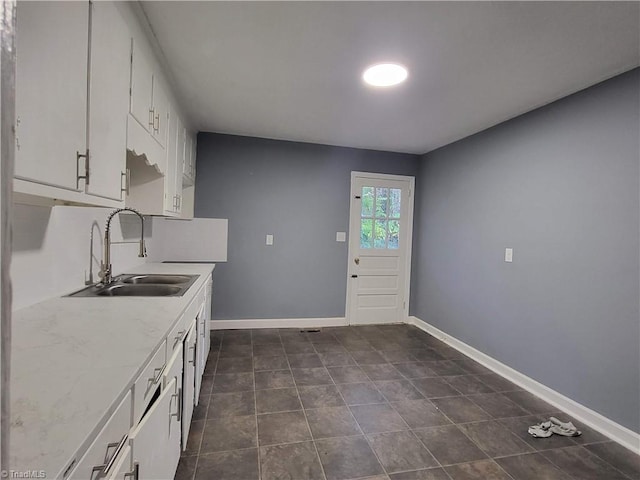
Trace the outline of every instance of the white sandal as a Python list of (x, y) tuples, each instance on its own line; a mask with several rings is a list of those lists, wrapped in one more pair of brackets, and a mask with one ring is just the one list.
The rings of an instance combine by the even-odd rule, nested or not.
[(536, 438), (545, 438), (549, 437), (554, 433), (552, 430), (553, 425), (550, 421), (544, 422), (528, 427), (528, 433)]
[(550, 422), (552, 425), (550, 428), (551, 432), (559, 435), (571, 437), (577, 436), (581, 435), (581, 431), (578, 430), (572, 422), (562, 422), (558, 419), (554, 417), (550, 417)]

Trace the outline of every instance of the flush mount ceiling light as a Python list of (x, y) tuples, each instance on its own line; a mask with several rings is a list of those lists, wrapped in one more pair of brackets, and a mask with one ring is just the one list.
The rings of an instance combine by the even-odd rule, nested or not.
[(362, 76), (364, 82), (371, 86), (382, 87), (387, 87), (399, 84), (406, 80), (408, 73), (407, 69), (403, 65), (392, 63), (382, 63), (369, 66), (364, 72)]

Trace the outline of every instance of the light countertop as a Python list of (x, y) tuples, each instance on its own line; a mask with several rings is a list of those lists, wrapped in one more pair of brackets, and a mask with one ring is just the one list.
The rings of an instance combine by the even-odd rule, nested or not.
[(129, 273), (197, 274), (201, 275), (182, 297), (63, 297), (51, 299), (14, 312), (13, 319), (10, 393), (11, 397), (10, 465), (12, 470), (44, 470), (48, 479), (60, 476), (74, 454), (85, 449), (129, 388), (166, 335), (188, 306), (214, 268), (213, 264), (186, 264), (148, 263), (132, 269)]

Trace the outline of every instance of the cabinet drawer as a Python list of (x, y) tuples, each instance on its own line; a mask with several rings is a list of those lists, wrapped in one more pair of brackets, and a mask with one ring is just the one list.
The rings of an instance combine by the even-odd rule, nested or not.
[(129, 390), (126, 395), (107, 422), (68, 478), (68, 480), (81, 480), (94, 479), (101, 475), (100, 471), (93, 471), (94, 467), (98, 467), (107, 465), (113, 457), (119, 453), (118, 447), (129, 431), (131, 426), (132, 396)]
[(156, 389), (162, 380), (162, 372), (164, 368), (166, 360), (166, 342), (164, 340), (148, 364), (135, 382), (133, 393), (134, 399), (133, 403), (134, 407), (134, 415), (133, 419), (134, 425), (138, 423), (148, 403)]

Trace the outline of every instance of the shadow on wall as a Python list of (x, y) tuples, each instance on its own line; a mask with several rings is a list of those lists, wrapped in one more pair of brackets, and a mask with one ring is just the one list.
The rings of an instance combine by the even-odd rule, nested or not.
[(44, 244), (52, 214), (53, 207), (47, 206), (31, 206), (15, 204), (13, 210), (13, 235), (12, 248), (13, 252), (22, 252), (37, 251), (42, 249)]

